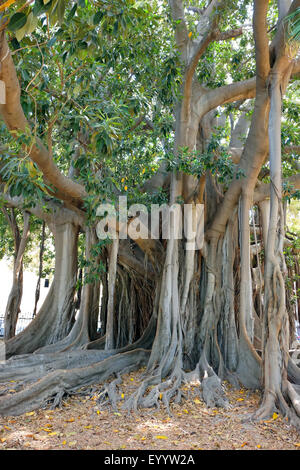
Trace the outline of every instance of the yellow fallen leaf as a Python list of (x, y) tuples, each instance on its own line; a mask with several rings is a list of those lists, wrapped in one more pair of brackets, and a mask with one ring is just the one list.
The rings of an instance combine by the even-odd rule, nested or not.
[(70, 443), (67, 445), (72, 446), (76, 445), (77, 441), (70, 441), (72, 442), (68, 442)]
[(244, 398), (238, 398), (237, 401), (240, 402), (244, 401)]
[(256, 446), (259, 450), (261, 447), (261, 445), (259, 444)]
[(67, 445), (65, 444), (67, 443), (65, 439), (62, 443), (62, 445)]
[(92, 425), (87, 425), (89, 426), (84, 426), (85, 429), (91, 429), (92, 427)]
[(73, 422), (76, 420), (73, 418), (69, 418), (71, 419), (67, 419), (66, 422)]
[(5, 425), (4, 428), (7, 430), (11, 430), (11, 428)]
[(188, 32), (190, 33), (188, 35), (190, 39), (192, 36), (192, 32)]
[(124, 393), (122, 393), (121, 396), (122, 399), (124, 399)]
[(163, 394), (161, 392), (159, 395), (159, 399), (161, 400), (163, 396)]
[(243, 447), (247, 445), (247, 442), (243, 442), (241, 445), (241, 447)]
[(30, 412), (26, 413), (26, 416), (30, 416), (35, 415), (35, 412)]
[(156, 440), (157, 439), (168, 439), (168, 437), (163, 435), (157, 435), (159, 436), (154, 436)]
[(101, 411), (97, 410), (97, 414), (100, 415), (101, 413)]
[(185, 409), (183, 409), (183, 412), (187, 414), (189, 413), (189, 411)]
[(299, 443), (298, 443), (293, 444), (297, 447), (300, 447), (300, 441)]
[(199, 399), (195, 399), (194, 402), (196, 404), (201, 404), (201, 401)]
[(3, 444), (6, 440), (6, 438), (1, 438), (0, 440)]
[(57, 432), (52, 432), (48, 433), (48, 436), (54, 436), (58, 434)]
[(274, 419), (272, 420), (276, 420), (279, 416), (278, 414), (274, 412), (272, 418)]

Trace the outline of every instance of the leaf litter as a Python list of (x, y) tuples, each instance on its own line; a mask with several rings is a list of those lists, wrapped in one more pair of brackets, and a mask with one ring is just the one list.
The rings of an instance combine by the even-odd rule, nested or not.
[(76, 450), (215, 450), (277, 450), (300, 450), (300, 435), (278, 412), (266, 420), (254, 423), (250, 418), (252, 414), (258, 407), (261, 397), (260, 392), (243, 389), (235, 390), (229, 383), (224, 384), (225, 392), (231, 405), (230, 409), (208, 408), (201, 398), (199, 387), (190, 385), (183, 385), (182, 391), (185, 397), (181, 404), (171, 404), (172, 417), (168, 414), (161, 401), (158, 409), (142, 409), (135, 413), (129, 413), (122, 410), (123, 403), (136, 389), (141, 381), (145, 369), (122, 376), (122, 382), (118, 387), (119, 401), (115, 410), (108, 405), (103, 406), (99, 399), (104, 384), (81, 389), (78, 394), (64, 398), (62, 407), (54, 409), (46, 408), (26, 413), (17, 417), (0, 417), (0, 450), (10, 449), (47, 450), (69, 449)]

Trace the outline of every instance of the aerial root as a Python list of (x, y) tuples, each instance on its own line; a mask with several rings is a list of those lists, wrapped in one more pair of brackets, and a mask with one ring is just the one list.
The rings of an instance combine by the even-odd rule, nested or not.
[(104, 386), (99, 395), (97, 402), (100, 406), (104, 406), (108, 404), (110, 404), (113, 410), (116, 411), (117, 409), (117, 402), (121, 400), (121, 396), (116, 387), (122, 383), (122, 379), (120, 375), (118, 375), (118, 377), (110, 383), (106, 384), (104, 384)]
[(51, 409), (60, 408), (62, 407), (63, 401), (63, 397), (67, 395), (65, 391), (64, 390), (60, 390), (53, 398), (54, 399), (50, 400), (52, 402), (51, 407)]
[(207, 360), (205, 352), (203, 350), (198, 366), (199, 366), (199, 370), (202, 389), (203, 399), (209, 408), (213, 408), (218, 407), (228, 409), (231, 407), (226, 397), (224, 389), (221, 380), (210, 365)]

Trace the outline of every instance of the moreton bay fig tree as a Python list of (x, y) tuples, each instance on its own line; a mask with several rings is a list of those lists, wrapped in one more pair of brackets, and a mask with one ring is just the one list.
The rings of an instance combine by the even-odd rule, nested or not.
[(299, 46), (296, 31), (300, 0), (144, 0), (83, 1), (37, 0), (33, 2), (0, 2), (0, 79), (6, 94), (0, 105), (1, 124), (0, 199), (2, 211), (1, 230), (4, 235), (10, 214), (17, 210), (23, 234), (16, 247), (14, 282), (18, 283), (28, 236), (38, 245), (43, 224), (43, 244), (50, 233), (54, 241), (54, 278), (46, 299), (27, 328), (16, 336), (10, 315), (16, 319), (21, 299), (21, 289), (7, 307), (6, 360), (0, 364), (0, 381), (17, 380), (21, 385), (16, 393), (0, 397), (0, 415), (18, 415), (50, 403), (59, 404), (63, 396), (116, 375), (115, 381), (103, 385), (102, 401), (117, 406), (121, 374), (145, 366), (144, 382), (121, 405), (127, 411), (163, 404), (168, 411), (181, 399), (182, 383), (195, 382), (209, 407), (229, 407), (223, 383), (261, 390), (263, 398), (254, 418), (263, 419), (279, 411), (298, 427), (300, 422), (300, 367), (290, 350), (295, 342), (295, 325), (298, 319), (299, 262), (296, 229), (290, 230), (287, 217), (289, 204), (299, 197), (297, 82), (300, 73)]

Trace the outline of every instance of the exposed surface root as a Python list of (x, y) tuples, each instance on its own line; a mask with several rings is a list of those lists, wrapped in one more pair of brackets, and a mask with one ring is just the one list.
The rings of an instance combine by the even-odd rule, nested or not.
[(23, 390), (12, 395), (4, 397), (0, 399), (0, 415), (6, 416), (17, 415), (40, 408), (48, 403), (54, 396), (57, 403), (61, 401), (63, 395), (71, 393), (86, 385), (102, 382), (111, 376), (124, 370), (129, 371), (137, 369), (146, 364), (149, 358), (150, 351), (139, 349), (134, 351), (116, 355), (86, 367), (74, 368), (67, 370), (55, 370), (36, 382), (27, 387)]
[(123, 410), (132, 411), (137, 411), (138, 407), (145, 408), (151, 408), (153, 407), (160, 408), (161, 403), (164, 405), (169, 415), (172, 415), (170, 408), (170, 401), (175, 395), (175, 403), (180, 403), (181, 395), (180, 387), (182, 383), (184, 371), (177, 375), (173, 374), (167, 381), (162, 381), (160, 374), (154, 375), (144, 379), (144, 380), (138, 389), (123, 405)]
[(200, 359), (199, 363), (200, 379), (202, 378), (201, 382), (203, 398), (206, 403), (208, 407), (222, 407), (228, 409), (230, 405), (225, 395), (221, 380), (217, 375), (212, 368), (208, 363), (205, 353), (203, 352)]
[[(193, 384), (198, 394), (206, 403), (208, 407), (222, 407), (226, 409), (230, 408), (229, 402), (226, 398), (223, 386), (221, 380), (203, 358), (193, 372), (184, 372), (180, 366), (180, 360), (179, 357), (175, 363), (173, 372), (165, 379), (161, 375), (161, 367), (150, 372), (150, 375), (146, 376), (141, 384), (138, 388), (123, 404), (122, 409), (129, 413), (132, 411), (137, 412), (138, 408), (150, 408), (154, 407), (159, 408), (162, 404), (170, 416), (173, 416), (170, 407), (171, 402), (180, 403), (184, 395), (181, 389), (182, 384)], [(117, 405), (112, 399), (111, 404)], [(115, 389), (112, 397), (116, 396)], [(108, 397), (109, 391), (105, 390)], [(116, 381), (113, 386), (118, 383)]]
[(20, 356), (10, 359), (0, 366), (0, 383), (5, 382), (13, 378), (16, 380), (22, 380), (25, 382), (31, 382), (36, 380), (55, 370), (62, 369), (68, 370), (74, 368), (85, 367), (103, 360), (115, 354), (117, 351), (82, 351), (75, 351), (53, 354), (32, 354), (20, 357)]
[(113, 410), (117, 410), (117, 403), (121, 400), (121, 396), (116, 387), (122, 383), (122, 379), (120, 375), (118, 375), (117, 378), (110, 383), (106, 384), (104, 384), (104, 386), (100, 393), (97, 403), (102, 406), (109, 404), (111, 405)]
[[(13, 387), (16, 393), (0, 400), (0, 414), (7, 415), (11, 414), (16, 415), (42, 406), (54, 399), (56, 405), (60, 404), (64, 395), (73, 393), (74, 390), (90, 383), (101, 382), (115, 373), (128, 371), (137, 368), (146, 363), (150, 353), (146, 350), (152, 346), (155, 331), (156, 319), (154, 315), (143, 335), (138, 341), (119, 350), (101, 350), (79, 349), (72, 351), (57, 352), (53, 353), (28, 354), (20, 356), (14, 356), (0, 365), (0, 383), (6, 384), (13, 379), (17, 384), (8, 386), (7, 390), (3, 390), (2, 395)], [(117, 401), (116, 392), (116, 385), (110, 384), (104, 387), (102, 399), (108, 401), (115, 407)], [(24, 389), (24, 385), (32, 383), (32, 385)], [(112, 362), (107, 362), (108, 358)]]
[(300, 369), (291, 358), (289, 358), (288, 363), (288, 375), (289, 381), (293, 383), (294, 384), (300, 385)]
[(295, 411), (298, 417), (300, 418), (300, 400), (299, 387), (296, 387), (289, 383), (288, 384), (288, 388), (287, 393), (288, 391), (288, 396)]

